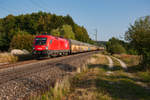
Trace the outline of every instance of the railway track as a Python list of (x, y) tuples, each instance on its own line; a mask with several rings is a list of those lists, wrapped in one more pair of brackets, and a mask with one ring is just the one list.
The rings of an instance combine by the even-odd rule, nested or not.
[[(15, 62), (15, 63), (4, 63), (4, 64), (0, 64), (0, 72), (2, 69), (5, 69), (10, 67), (14, 67), (14, 66), (16, 67), (21, 65), (24, 65), (24, 64), (30, 64), (31, 63), (41, 62), (41, 61), (49, 60), (49, 59), (56, 59), (60, 57), (56, 57), (56, 58), (43, 58), (38, 60), (37, 59), (33, 59), (33, 60), (27, 60), (27, 61), (19, 61), (19, 62)], [(71, 55), (67, 55), (67, 56), (71, 56)], [(63, 55), (62, 57), (64, 57)], [(73, 54), (74, 55), (74, 54)], [(61, 56), (60, 56), (61, 57)]]
[(2, 64), (0, 66), (0, 70), (6, 68), (12, 67), (13, 66), (17, 66), (25, 64), (34, 63), (32, 62), (37, 62), (39, 60), (30, 60), (26, 61), (22, 61), (14, 63), (10, 63)]

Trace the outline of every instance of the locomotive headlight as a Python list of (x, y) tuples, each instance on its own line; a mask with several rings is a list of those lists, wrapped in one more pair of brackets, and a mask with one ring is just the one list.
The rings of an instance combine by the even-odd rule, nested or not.
[(46, 50), (48, 50), (48, 47), (46, 45)]

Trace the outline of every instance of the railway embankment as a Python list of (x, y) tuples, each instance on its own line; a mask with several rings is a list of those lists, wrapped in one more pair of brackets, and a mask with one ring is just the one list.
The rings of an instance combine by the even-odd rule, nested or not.
[(86, 52), (88, 53), (83, 53), (72, 55), (50, 59), (45, 60), (37, 62), (30, 63), (17, 66), (6, 68), (3, 71), (1, 68), (0, 75), (0, 99), (3, 100), (16, 100), (29, 99), (43, 93), (47, 90), (51, 89), (52, 88), (56, 88), (60, 86), (59, 83), (63, 83), (64, 82), (63, 80), (67, 78), (65, 77), (72, 77), (74, 74), (83, 70), (88, 58), (93, 54), (97, 52)]

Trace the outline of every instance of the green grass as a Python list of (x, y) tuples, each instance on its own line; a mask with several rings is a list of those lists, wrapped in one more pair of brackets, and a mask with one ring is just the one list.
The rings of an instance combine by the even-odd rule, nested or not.
[(150, 72), (148, 71), (144, 71), (146, 72), (137, 72), (136, 75), (145, 81), (150, 83)]
[[(137, 84), (136, 84), (138, 80), (139, 79), (129, 77), (126, 73), (117, 71), (117, 75), (115, 71), (114, 74), (109, 76), (106, 76), (99, 74), (99, 76), (96, 81), (96, 86), (99, 92), (104, 91), (105, 91), (105, 93), (110, 95), (113, 100), (141, 100), (139, 99), (149, 100), (150, 98), (149, 94), (150, 92), (150, 91), (144, 88), (144, 87)], [(101, 78), (102, 77), (104, 78)]]

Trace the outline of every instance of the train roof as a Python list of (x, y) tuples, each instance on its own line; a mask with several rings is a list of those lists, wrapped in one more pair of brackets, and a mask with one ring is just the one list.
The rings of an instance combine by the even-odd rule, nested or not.
[(96, 48), (96, 46), (91, 44), (82, 42), (75, 40), (70, 39), (72, 43), (80, 45), (91, 46), (95, 46)]
[(63, 38), (50, 35), (38, 35), (35, 37), (48, 37), (52, 39), (56, 39), (63, 40), (68, 40), (64, 38)]
[(58, 37), (47, 34), (42, 34), (40, 35), (35, 36), (38, 37), (49, 37), (53, 39), (65, 40), (69, 40), (73, 43), (75, 44), (88, 46), (92, 46), (96, 47), (96, 46), (91, 44), (82, 42), (80, 41), (69, 39), (64, 38), (62, 37)]

